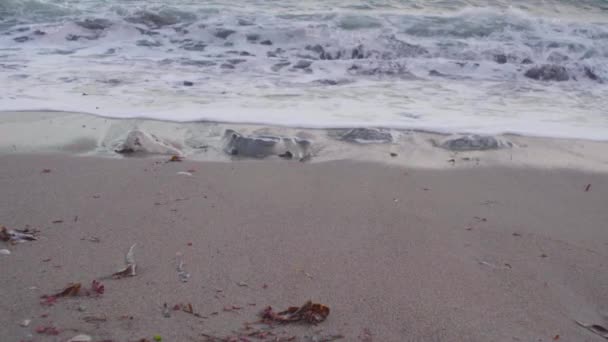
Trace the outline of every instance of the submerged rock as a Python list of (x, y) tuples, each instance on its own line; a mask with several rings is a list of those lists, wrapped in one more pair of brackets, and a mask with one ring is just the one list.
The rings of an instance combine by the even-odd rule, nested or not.
[(123, 143), (114, 151), (121, 154), (151, 154), (174, 155), (182, 155), (181, 151), (175, 146), (169, 142), (154, 135), (138, 130), (134, 130), (129, 133)]
[(158, 28), (165, 26), (172, 25), (178, 23), (179, 19), (175, 16), (168, 13), (154, 13), (147, 11), (140, 11), (133, 16), (126, 18), (125, 21), (136, 24), (141, 24), (145, 25), (149, 27)]
[(22, 37), (17, 37), (13, 39), (16, 42), (22, 43), (27, 41), (31, 40), (31, 38), (27, 36), (20, 36)]
[(569, 81), (570, 77), (566, 68), (562, 66), (558, 65), (551, 65), (545, 65), (534, 67), (525, 72), (525, 76), (532, 79), (543, 81)]
[(312, 61), (306, 60), (299, 60), (293, 67), (297, 69), (304, 69), (310, 67), (312, 63)]
[(365, 144), (368, 143), (390, 143), (393, 141), (393, 137), (390, 131), (384, 129), (370, 128), (354, 128), (356, 129), (351, 129), (342, 134), (339, 138), (341, 140), (353, 143)]
[(214, 35), (219, 38), (221, 39), (225, 39), (236, 32), (235, 30), (225, 29), (222, 28), (217, 30)]
[(76, 24), (86, 29), (93, 30), (103, 30), (108, 28), (113, 25), (111, 21), (106, 19), (97, 18), (95, 19), (86, 19), (83, 21), (77, 21)]
[(437, 144), (438, 146), (451, 151), (474, 151), (493, 150), (512, 147), (512, 143), (497, 138), (492, 136), (474, 135), (466, 135), (462, 136), (451, 137)]
[(224, 150), (228, 155), (255, 158), (263, 158), (275, 155), (287, 159), (297, 158), (302, 161), (308, 159), (310, 155), (309, 149), (311, 144), (310, 140), (306, 140), (295, 137), (285, 137), (265, 135), (261, 135), (245, 136), (233, 130), (227, 129), (224, 135)]

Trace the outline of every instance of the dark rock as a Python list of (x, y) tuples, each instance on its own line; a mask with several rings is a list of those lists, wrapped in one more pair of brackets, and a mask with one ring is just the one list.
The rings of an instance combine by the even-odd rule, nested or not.
[(28, 27), (21, 27), (15, 30), (17, 32), (25, 32), (30, 30), (30, 28)]
[(143, 40), (139, 40), (135, 42), (137, 46), (150, 47), (159, 47), (163, 45), (161, 43), (157, 41)]
[(184, 81), (183, 84), (185, 86), (193, 86), (194, 84), (193, 82), (189, 81)]
[(132, 16), (125, 19), (128, 22), (138, 24), (142, 24), (152, 28), (159, 28), (165, 26), (177, 24), (179, 20), (176, 16), (171, 15), (167, 13), (162, 14), (158, 14), (147, 11), (141, 11)]
[(227, 154), (240, 157), (259, 158), (263, 158), (274, 155), (284, 157), (291, 156), (290, 158), (296, 157), (302, 161), (310, 156), (309, 149), (312, 142), (295, 137), (291, 138), (284, 137), (263, 135), (255, 136), (244, 136), (231, 129), (225, 131), (224, 140), (224, 150)]
[(228, 38), (228, 37), (237, 32), (234, 30), (221, 28), (217, 30), (214, 35), (219, 38), (224, 39)]
[(440, 77), (445, 77), (448, 76), (434, 69), (429, 71), (429, 76)]
[(271, 69), (272, 71), (277, 72), (281, 70), (283, 68), (287, 66), (291, 65), (291, 63), (287, 61), (283, 62), (280, 62), (272, 66)]
[(246, 62), (248, 60), (244, 59), (228, 59), (227, 61), (232, 64), (234, 65)]
[(556, 65), (541, 65), (543, 66), (534, 67), (525, 72), (525, 76), (532, 79), (543, 81), (569, 81), (570, 77), (566, 68), (562, 66)]
[(77, 41), (81, 39), (94, 40), (100, 37), (96, 36), (85, 36), (72, 34), (68, 34), (65, 39), (69, 41)]
[(493, 136), (471, 135), (466, 135), (449, 138), (438, 144), (442, 148), (452, 151), (477, 151), (498, 149), (512, 147), (511, 142), (502, 141)]
[(392, 134), (388, 130), (372, 128), (356, 128), (347, 131), (339, 137), (341, 140), (353, 143), (358, 143), (362, 144), (371, 143), (391, 143), (393, 140)]
[(319, 44), (317, 44), (313, 46), (309, 45), (305, 47), (307, 48), (304, 49), (315, 52), (321, 55), (325, 53), (325, 49)]
[(22, 43), (27, 41), (31, 40), (31, 38), (27, 36), (20, 36), (22, 37), (17, 37), (13, 39), (16, 42)]
[(356, 48), (353, 49), (351, 55), (351, 59), (361, 59), (365, 58), (363, 51), (363, 45), (362, 47), (361, 45)]
[(261, 45), (265, 45), (269, 46), (273, 45), (272, 41), (268, 40), (264, 40), (260, 42)]
[(201, 42), (191, 42), (181, 46), (182, 49), (189, 51), (204, 51), (207, 45)]
[(238, 20), (238, 25), (243, 26), (250, 26), (254, 25), (254, 22), (246, 19), (241, 18), (239, 19)]
[(42, 36), (42, 35), (46, 35), (46, 32), (40, 30), (36, 30), (32, 33), (35, 35)]
[(83, 21), (77, 21), (76, 24), (86, 29), (93, 30), (104, 30), (112, 26), (112, 22), (111, 21), (106, 19), (97, 18), (95, 19), (86, 19)]
[(347, 84), (353, 82), (347, 79), (341, 79), (337, 80), (329, 79), (319, 79), (321, 80), (317, 80), (314, 82), (321, 85), (330, 86), (334, 86)]
[(600, 77), (590, 68), (586, 66), (584, 69), (585, 74), (589, 79), (600, 82), (601, 83), (602, 81)]
[(232, 64), (226, 63), (224, 63), (220, 65), (220, 68), (225, 69), (235, 69), (235, 66)]
[(182, 65), (189, 66), (206, 67), (213, 66), (217, 65), (217, 63), (212, 61), (204, 60), (184, 60), (180, 62)]
[(299, 60), (293, 67), (297, 69), (304, 69), (310, 67), (312, 63), (312, 61), (306, 60)]
[(494, 61), (499, 64), (506, 64), (507, 62), (507, 56), (503, 54), (499, 54), (494, 56)]
[(569, 58), (568, 56), (556, 51), (554, 51), (547, 57), (547, 61), (553, 63), (562, 63), (570, 59)]
[(255, 55), (250, 53), (246, 51), (242, 51), (238, 54), (241, 56), (255, 56)]
[(392, 156), (393, 158), (398, 156), (398, 154), (393, 152), (391, 152), (390, 154), (391, 158)]
[(524, 58), (521, 63), (524, 64), (533, 64), (533, 61), (529, 58)]
[(260, 35), (255, 33), (251, 33), (246, 35), (246, 39), (251, 42), (254, 42), (260, 39)]
[(132, 154), (136, 153), (143, 154), (181, 155), (182, 153), (178, 148), (169, 142), (154, 135), (138, 130), (130, 131), (124, 142), (120, 143), (114, 151), (121, 154)]
[(291, 159), (293, 158), (293, 154), (289, 151), (286, 151), (285, 153), (277, 155), (281, 158), (287, 159)]

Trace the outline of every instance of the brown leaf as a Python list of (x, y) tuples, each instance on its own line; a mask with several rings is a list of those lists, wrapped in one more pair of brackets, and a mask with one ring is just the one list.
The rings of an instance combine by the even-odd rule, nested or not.
[(290, 307), (286, 310), (281, 312), (275, 313), (270, 306), (263, 310), (261, 314), (263, 322), (268, 323), (276, 322), (281, 323), (289, 323), (302, 321), (309, 324), (317, 324), (323, 322), (328, 316), (330, 312), (329, 307), (322, 304), (314, 303), (313, 304), (310, 300), (300, 307)]
[(78, 296), (81, 288), (81, 283), (70, 283), (70, 284), (60, 292), (56, 294), (52, 295), (52, 297), (56, 297), (57, 298), (61, 297)]
[(183, 161), (183, 157), (177, 155), (173, 155), (169, 160), (169, 162), (179, 162)]

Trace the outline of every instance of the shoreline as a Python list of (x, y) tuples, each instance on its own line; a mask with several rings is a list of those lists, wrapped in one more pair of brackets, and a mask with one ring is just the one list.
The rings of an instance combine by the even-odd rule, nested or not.
[[(63, 341), (82, 333), (93, 337), (93, 341), (137, 341), (159, 335), (166, 341), (209, 341), (201, 334), (228, 337), (258, 319), (258, 314), (267, 304), (278, 310), (310, 300), (330, 306), (329, 319), (316, 326), (281, 324), (267, 331), (303, 342), (343, 334), (343, 341), (551, 341), (600, 341), (604, 340), (575, 323), (608, 325), (606, 249), (608, 234), (604, 227), (608, 219), (605, 207), (608, 185), (606, 174), (575, 170), (520, 168), (497, 166), (462, 169), (417, 169), (372, 162), (334, 161), (319, 163), (293, 163), (276, 160), (231, 163), (187, 160), (173, 163), (160, 162), (154, 158), (105, 158), (55, 154), (0, 154), (0, 188), (0, 223), (10, 229), (38, 229), (38, 240), (15, 245), (0, 242), (12, 254), (0, 256), (4, 276), (0, 278), (0, 322), (5, 340)], [(82, 282), (86, 288), (96, 278), (106, 287), (103, 295), (60, 298), (53, 306), (40, 305), (40, 296), (58, 291), (71, 282)], [(138, 274), (134, 277), (115, 280), (102, 278), (122, 267), (125, 253), (134, 242)], [(191, 303), (199, 318), (182, 311), (171, 311), (168, 318), (163, 313), (163, 304)], [(176, 266), (176, 255), (182, 257), (190, 277), (182, 282)], [(58, 330), (58, 336), (35, 333), (36, 327), (52, 326)], [(18, 324), (27, 318), (33, 321), (25, 328)]]
[[(410, 167), (438, 169), (449, 168), (468, 168), (480, 166), (495, 166), (574, 169), (603, 172), (608, 172), (608, 157), (604, 152), (608, 147), (608, 141), (533, 137), (508, 134), (488, 137), (509, 145), (498, 149), (460, 151), (441, 148), (441, 144), (449, 138), (467, 136), (398, 129), (380, 129), (390, 135), (390, 140), (379, 143), (356, 143), (340, 138), (349, 129), (311, 129), (291, 127), (207, 122), (173, 122), (148, 119), (114, 119), (87, 114), (59, 112), (3, 112), (0, 116), (0, 154), (41, 153), (63, 153), (87, 156), (124, 157), (114, 152), (125, 142), (130, 132), (137, 131), (153, 135), (166, 143), (188, 159), (203, 161), (229, 161), (243, 158), (226, 153), (226, 132), (231, 130), (244, 137), (270, 137), (294, 139), (310, 142), (305, 160), (313, 163), (340, 160), (372, 161)], [(278, 153), (271, 154), (264, 159), (278, 159)], [(137, 155), (157, 155), (157, 153), (141, 153)], [(20, 134), (28, 131), (28, 135)]]

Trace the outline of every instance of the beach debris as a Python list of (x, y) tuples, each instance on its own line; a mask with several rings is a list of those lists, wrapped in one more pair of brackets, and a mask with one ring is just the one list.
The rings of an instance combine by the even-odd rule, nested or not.
[(176, 261), (177, 267), (178, 277), (181, 282), (188, 282), (190, 275), (184, 268), (183, 256), (181, 252), (177, 252), (176, 255)]
[(591, 184), (587, 184), (585, 188), (585, 192), (589, 192), (591, 188)]
[(22, 327), (28, 327), (30, 324), (32, 320), (30, 319), (23, 319), (25, 320), (21, 321), (19, 325)]
[(181, 162), (183, 161), (183, 157), (182, 157), (178, 155), (174, 155), (167, 161), (170, 162)]
[(105, 291), (105, 286), (100, 282), (96, 280), (94, 280), (92, 281), (92, 285), (91, 287), (94, 292), (99, 295), (103, 294)]
[(554, 336), (553, 339), (555, 341), (559, 340), (560, 339), (560, 335), (558, 334)]
[(61, 291), (51, 296), (58, 298), (61, 297), (77, 296), (79, 294), (81, 287), (81, 283), (69, 283), (68, 286)]
[(162, 339), (161, 335), (157, 335), (159, 334), (155, 335), (154, 334), (153, 340), (154, 338), (154, 341), (158, 342), (162, 342), (163, 339)]
[(0, 229), (0, 240), (13, 243), (18, 243), (28, 241), (33, 241), (37, 240), (37, 235), (38, 231), (26, 229), (22, 230), (10, 230), (3, 226)]
[(394, 158), (398, 156), (398, 154), (393, 152), (392, 153), (391, 151), (390, 156)]
[(125, 257), (125, 267), (112, 275), (113, 278), (118, 279), (125, 277), (131, 277), (136, 275), (136, 265), (134, 257), (134, 249), (136, 245), (136, 243), (132, 245), (131, 246)]
[(168, 305), (167, 303), (164, 303), (162, 309), (162, 313), (163, 317), (168, 318), (172, 317), (171, 316)]
[(371, 342), (373, 341), (372, 336), (372, 334), (369, 328), (364, 328), (360, 334), (359, 333), (358, 339), (363, 342)]
[(51, 173), (51, 169), (44, 169), (43, 168), (42, 173)]
[(240, 287), (247, 287), (249, 286), (246, 282), (240, 281), (242, 282), (238, 282), (237, 285)]
[(235, 305), (230, 305), (228, 306), (224, 306), (223, 311), (227, 312), (231, 312), (241, 310), (242, 308), (242, 307)]
[(580, 326), (606, 339), (608, 339), (608, 329), (600, 325), (594, 324), (589, 324), (579, 321), (574, 321)]
[(330, 308), (326, 305), (315, 303), (308, 301), (305, 304), (299, 307), (290, 307), (284, 311), (278, 312), (279, 313), (274, 312), (271, 306), (269, 306), (263, 310), (260, 314), (264, 323), (271, 323), (275, 322), (280, 323), (290, 323), (302, 321), (309, 324), (317, 324), (323, 322), (328, 316), (330, 312)]
[(6, 249), (0, 249), (0, 255), (9, 255), (11, 254), (10, 250)]
[(98, 237), (93, 236), (89, 237), (85, 237), (81, 238), (81, 241), (89, 241), (95, 243), (100, 243), (101, 241), (102, 240)]
[(96, 324), (100, 323), (105, 322), (107, 321), (107, 317), (104, 315), (102, 316), (86, 316), (82, 318), (83, 321), (87, 323)]
[(67, 342), (88, 342), (92, 341), (92, 337), (88, 335), (82, 334), (75, 336), (68, 340)]
[(40, 326), (35, 329), (36, 333), (40, 334), (49, 335), (58, 335), (61, 333), (60, 332), (56, 327), (52, 326)]
[(53, 220), (52, 223), (55, 224), (63, 223), (63, 220), (59, 219), (57, 220)]
[(80, 304), (77, 309), (79, 312), (83, 312), (86, 311), (87, 307), (85, 305), (81, 304)]
[(190, 314), (196, 317), (203, 317), (198, 313), (194, 312), (194, 310), (192, 304), (190, 303), (184, 304), (180, 303), (175, 305), (174, 304), (173, 310), (176, 311), (182, 311), (186, 313)]
[(311, 336), (305, 336), (304, 339), (305, 341), (316, 342), (330, 342), (346, 338), (343, 336), (345, 335), (337, 334), (335, 335), (331, 335)]
[(179, 171), (181, 172), (177, 172), (177, 175), (192, 176), (193, 174), (189, 172)]

